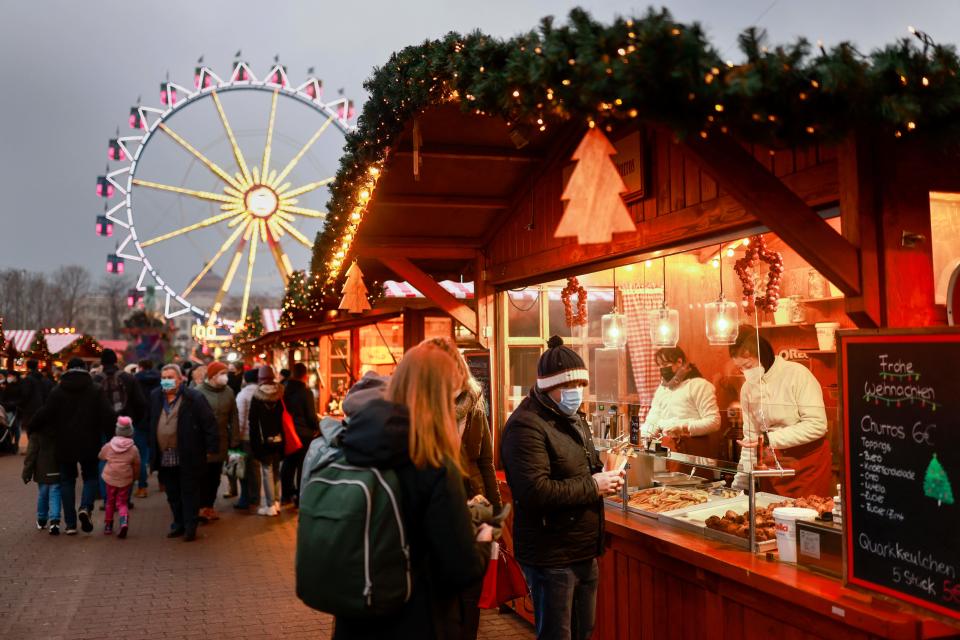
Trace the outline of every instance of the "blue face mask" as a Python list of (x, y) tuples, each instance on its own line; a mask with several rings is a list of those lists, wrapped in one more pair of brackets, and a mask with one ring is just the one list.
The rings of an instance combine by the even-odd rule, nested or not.
[(165, 391), (169, 391), (175, 389), (177, 385), (176, 380), (169, 378), (162, 378), (160, 382), (161, 388)]
[(561, 390), (561, 397), (557, 404), (560, 411), (566, 415), (571, 416), (575, 414), (583, 402), (584, 387), (579, 386), (572, 388), (566, 388)]

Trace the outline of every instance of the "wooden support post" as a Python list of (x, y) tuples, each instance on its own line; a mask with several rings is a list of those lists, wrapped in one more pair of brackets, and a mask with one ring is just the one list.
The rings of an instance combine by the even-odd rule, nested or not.
[(422, 310), (417, 309), (405, 308), (403, 316), (403, 343), (404, 353), (417, 345), (425, 339), (425, 316)]
[(738, 201), (747, 211), (775, 233), (813, 267), (837, 286), (847, 296), (859, 296), (861, 292), (860, 259), (858, 249), (829, 226), (819, 215), (744, 149), (732, 139), (723, 134), (706, 138), (692, 137), (683, 143), (686, 149), (717, 182), (720, 187)]
[(474, 294), (477, 316), (476, 340), (485, 348), (490, 349), (490, 337), (486, 333), (487, 327), (493, 327), (493, 292), (489, 286), (487, 279), (486, 262), (484, 256), (478, 253), (474, 262)]
[(878, 174), (876, 168), (876, 150), (871, 138), (861, 134), (852, 134), (838, 148), (838, 170), (842, 235), (860, 249), (861, 269), (861, 292), (859, 296), (848, 296), (845, 301), (846, 313), (860, 328), (874, 328), (886, 325), (883, 290), (881, 227)]
[(408, 282), (442, 310), (472, 331), (478, 333), (477, 316), (476, 312), (456, 298), (444, 289), (434, 280), (406, 258), (389, 258), (383, 257), (379, 260), (400, 277)]
[(361, 376), (361, 354), (360, 327), (350, 329), (350, 365), (352, 376), (351, 387)]

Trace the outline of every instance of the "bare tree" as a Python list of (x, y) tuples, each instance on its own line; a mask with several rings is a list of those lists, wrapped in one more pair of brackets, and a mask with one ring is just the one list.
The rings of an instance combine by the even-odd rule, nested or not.
[(123, 321), (130, 311), (126, 299), (127, 292), (131, 285), (126, 278), (109, 275), (102, 279), (98, 289), (100, 295), (104, 297), (104, 311), (109, 318), (111, 330), (111, 339), (119, 339)]
[(77, 265), (66, 265), (58, 268), (52, 275), (52, 289), (56, 292), (57, 306), (60, 313), (59, 321), (65, 326), (74, 326), (79, 318), (81, 303), (91, 290), (91, 279), (90, 272), (84, 267)]
[(28, 321), (25, 303), (27, 271), (19, 269), (5, 269), (0, 272), (0, 315), (4, 316), (5, 328), (10, 329), (19, 329), (30, 328)]

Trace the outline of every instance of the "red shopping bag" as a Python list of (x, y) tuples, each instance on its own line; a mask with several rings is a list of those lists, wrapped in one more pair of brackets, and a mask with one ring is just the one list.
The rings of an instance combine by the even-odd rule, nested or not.
[(484, 579), (478, 607), (486, 609), (494, 609), (512, 600), (524, 597), (528, 594), (528, 589), (522, 570), (516, 560), (497, 543), (493, 542), (491, 557)]
[(295, 425), (291, 415), (288, 412), (282, 399), (281, 404), (283, 410), (282, 415), (282, 422), (284, 441), (284, 455), (288, 456), (299, 450), (303, 447), (302, 443), (296, 431)]

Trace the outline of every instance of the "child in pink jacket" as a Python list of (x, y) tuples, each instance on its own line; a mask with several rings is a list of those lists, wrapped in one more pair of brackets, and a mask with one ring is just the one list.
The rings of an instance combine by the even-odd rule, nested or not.
[(141, 462), (138, 451), (132, 438), (133, 430), (131, 418), (121, 415), (117, 421), (115, 436), (103, 446), (99, 454), (99, 459), (106, 461), (102, 474), (102, 478), (106, 486), (105, 515), (104, 535), (113, 534), (114, 513), (119, 511), (119, 525), (118, 538), (126, 538), (129, 524), (128, 503), (134, 479), (138, 477)]

